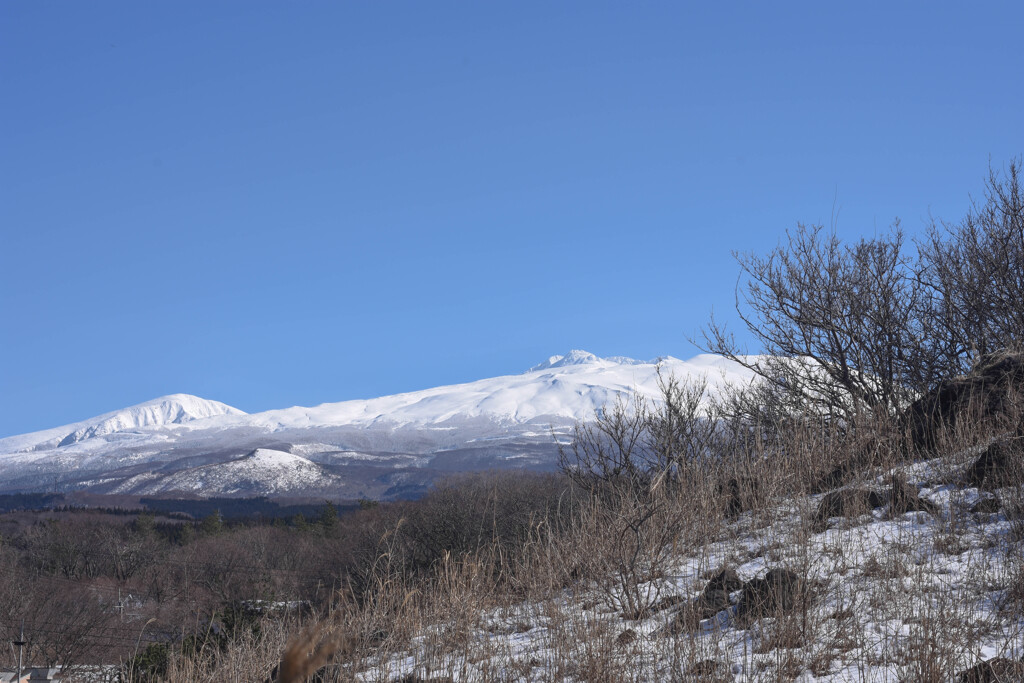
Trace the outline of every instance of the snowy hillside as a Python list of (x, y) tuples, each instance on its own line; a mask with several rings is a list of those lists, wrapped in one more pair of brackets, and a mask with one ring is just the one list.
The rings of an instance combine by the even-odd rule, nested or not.
[[(619, 396), (637, 392), (655, 398), (658, 394), (658, 367), (667, 376), (671, 374), (682, 380), (706, 375), (713, 384), (746, 379), (750, 376), (745, 370), (718, 356), (702, 355), (686, 362), (670, 357), (643, 362), (625, 358), (600, 358), (583, 351), (572, 351), (565, 356), (556, 356), (524, 373), (372, 399), (323, 404), (312, 408), (297, 407), (217, 420), (220, 426), (245, 426), (275, 430), (346, 425), (367, 426), (382, 422), (404, 425), (415, 424), (426, 425), (482, 416), (502, 422), (522, 424), (554, 417), (560, 422), (590, 418), (604, 405)], [(189, 429), (201, 429), (207, 425), (203, 424), (189, 425)]]
[(221, 463), (207, 465), (183, 471), (164, 477), (147, 473), (136, 476), (114, 489), (115, 493), (127, 492), (143, 494), (157, 494), (172, 491), (193, 493), (211, 496), (256, 495), (278, 495), (332, 487), (342, 487), (343, 483), (323, 470), (320, 466), (300, 456), (281, 451), (260, 448), (240, 458)]
[[(139, 493), (182, 491), (205, 494), (275, 494), (335, 490), (340, 495), (391, 497), (416, 494), (432, 481), (448, 472), (502, 467), (552, 468), (556, 451), (552, 433), (565, 435), (574, 421), (591, 419), (604, 405), (635, 392), (656, 399), (660, 372), (684, 381), (705, 376), (712, 388), (750, 380), (748, 371), (717, 356), (701, 355), (687, 361), (668, 357), (645, 362), (622, 357), (602, 358), (576, 349), (562, 356), (553, 356), (524, 373), (366, 400), (357, 400), (247, 414), (224, 404), (178, 393), (78, 423), (0, 440), (0, 491), (31, 491), (57, 480), (66, 489), (86, 488), (100, 492)], [(297, 457), (257, 469), (261, 472), (278, 471), (279, 477), (252, 474), (244, 459), (259, 448)], [(234, 486), (233, 477), (248, 482)]]
[(0, 455), (27, 450), (68, 446), (92, 438), (111, 434), (172, 425), (180, 425), (192, 421), (220, 415), (245, 415), (242, 411), (222, 403), (186, 394), (172, 394), (79, 422), (42, 431), (0, 439)]

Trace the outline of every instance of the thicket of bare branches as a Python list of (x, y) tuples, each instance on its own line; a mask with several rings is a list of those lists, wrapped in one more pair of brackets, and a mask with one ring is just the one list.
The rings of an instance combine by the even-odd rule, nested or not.
[[(652, 403), (637, 395), (611, 403), (595, 420), (576, 423), (571, 443), (559, 447), (559, 467), (579, 491), (589, 496), (590, 505), (582, 520), (595, 526), (610, 540), (604, 552), (589, 555), (587, 574), (599, 578), (608, 606), (640, 619), (662, 596), (650, 582), (664, 572), (684, 528), (692, 522), (693, 507), (679, 506), (679, 499), (695, 480), (695, 474), (709, 459), (718, 430), (714, 403), (709, 400), (706, 380), (682, 384), (675, 376), (659, 377), (660, 400)], [(706, 479), (707, 471), (701, 471), (700, 479)]]
[(739, 287), (737, 306), (739, 317), (759, 344), (762, 356), (748, 357), (725, 327), (713, 321), (704, 332), (704, 345), (709, 351), (730, 357), (751, 369), (778, 389), (776, 401), (792, 403), (791, 409), (805, 411), (813, 409), (851, 421), (866, 411), (888, 413), (906, 402), (909, 393), (931, 380), (926, 354), (928, 293), (915, 276), (914, 265), (906, 254), (905, 239), (898, 227), (886, 235), (846, 245), (820, 227), (799, 226), (787, 235), (787, 240), (767, 255), (736, 254), (746, 280)]
[(951, 365), (966, 369), (966, 363), (980, 355), (989, 354), (1009, 346), (1016, 346), (1024, 337), (1024, 235), (1024, 195), (1021, 188), (1020, 160), (1011, 162), (1005, 174), (989, 170), (983, 201), (975, 201), (964, 218), (957, 223), (933, 222), (921, 246), (922, 259), (921, 278), (935, 293), (935, 316), (944, 332), (941, 349)]
[(897, 224), (886, 234), (847, 245), (823, 227), (799, 225), (769, 254), (736, 253), (742, 274), (737, 287), (736, 312), (763, 355), (748, 356), (727, 326), (714, 320), (704, 329), (700, 345), (708, 351), (729, 357), (749, 368), (766, 381), (761, 406), (791, 413), (812, 413), (837, 419), (850, 428), (866, 419), (893, 418), (914, 398), (944, 379), (969, 369), (981, 354), (1018, 346), (1024, 333), (1024, 198), (1021, 194), (1019, 162), (1012, 162), (1005, 173), (990, 171), (984, 201), (975, 203), (961, 222), (933, 226), (920, 244), (910, 244)]

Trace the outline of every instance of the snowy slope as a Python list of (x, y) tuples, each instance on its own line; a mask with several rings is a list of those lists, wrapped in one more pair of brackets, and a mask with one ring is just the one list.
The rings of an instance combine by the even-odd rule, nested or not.
[[(648, 361), (598, 357), (582, 350), (552, 357), (524, 373), (365, 400), (357, 400), (247, 414), (224, 404), (178, 393), (67, 426), (0, 440), (0, 491), (33, 490), (57, 478), (65, 487), (130, 493), (178, 490), (214, 494), (233, 490), (268, 494), (357, 485), (358, 495), (409, 495), (443, 472), (498, 467), (550, 468), (554, 462), (553, 432), (564, 435), (575, 421), (592, 419), (604, 405), (635, 392), (657, 399), (660, 373), (685, 381), (705, 376), (712, 388), (750, 380), (750, 372), (718, 356), (702, 355), (686, 361), (669, 357)], [(253, 461), (244, 460), (260, 448), (294, 456), (269, 467), (261, 455)], [(274, 477), (247, 473), (247, 468), (264, 472), (275, 471), (291, 484), (276, 487)], [(232, 476), (250, 483), (233, 487)]]
[(156, 494), (171, 491), (195, 493), (211, 496), (252, 495), (276, 495), (300, 492), (331, 486), (336, 487), (344, 485), (316, 464), (300, 456), (277, 450), (260, 448), (240, 458), (221, 463), (207, 465), (180, 471), (165, 477), (148, 474), (138, 475), (114, 489), (114, 493)]
[[(273, 430), (345, 425), (369, 426), (382, 421), (396, 425), (435, 425), (458, 419), (485, 417), (504, 423), (525, 423), (555, 417), (561, 422), (592, 418), (600, 408), (619, 396), (637, 392), (652, 397), (658, 396), (658, 371), (685, 380), (705, 376), (713, 386), (750, 380), (750, 372), (718, 356), (700, 355), (688, 361), (668, 357), (645, 362), (624, 358), (602, 359), (583, 351), (573, 351), (565, 356), (555, 356), (525, 373), (372, 399), (323, 404), (312, 408), (298, 407), (219, 419), (216, 423), (222, 427), (243, 425)], [(196, 423), (185, 428), (202, 429), (209, 423)]]
[(167, 425), (180, 425), (192, 421), (220, 415), (244, 415), (244, 412), (222, 403), (186, 394), (172, 394), (76, 423), (37, 432), (0, 439), (0, 455), (22, 451), (68, 446), (92, 438), (105, 435), (161, 427)]
[[(863, 477), (857, 484), (884, 493), (896, 473), (933, 506), (933, 512), (893, 510), (891, 500), (865, 514), (831, 518), (825, 529), (809, 526), (826, 494), (789, 498), (714, 525), (702, 516), (700, 532), (683, 531), (689, 542), (670, 544), (664, 570), (652, 574), (641, 592), (661, 598), (639, 618), (626, 614), (621, 599), (622, 574), (529, 592), (529, 598), (512, 599), (459, 614), (460, 638), (448, 638), (453, 620), (423, 620), (411, 637), (392, 649), (376, 649), (353, 669), (355, 681), (422, 680), (423, 675), (458, 682), (487, 680), (499, 671), (509, 680), (568, 680), (689, 681), (879, 683), (894, 681), (1024, 681), (1020, 675), (967, 675), (968, 668), (999, 658), (1024, 661), (1024, 622), (1020, 608), (1021, 564), (1024, 552), (1018, 509), (1005, 501), (1020, 500), (1020, 487), (1008, 487), (994, 493), (963, 486), (955, 477), (976, 460), (976, 449), (933, 460), (904, 464)], [(725, 568), (732, 569), (741, 583), (763, 578), (772, 570), (785, 569), (808, 581), (808, 600), (752, 620), (740, 618), (741, 589), (722, 595), (717, 612), (688, 609), (705, 604), (709, 579)], [(467, 581), (457, 589), (463, 604), (474, 604)], [(983, 499), (997, 504), (986, 511), (975, 511), (974, 505)], [(582, 670), (589, 676), (565, 675)]]

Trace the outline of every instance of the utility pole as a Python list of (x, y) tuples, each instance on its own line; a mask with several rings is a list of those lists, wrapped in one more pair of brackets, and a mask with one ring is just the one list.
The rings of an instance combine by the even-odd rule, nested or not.
[(23, 662), (22, 658), (23, 652), (23, 648), (26, 643), (24, 639), (24, 618), (22, 622), (19, 640), (12, 641), (12, 644), (18, 646), (19, 650), (18, 656), (17, 675), (16, 679), (17, 683), (21, 683)]

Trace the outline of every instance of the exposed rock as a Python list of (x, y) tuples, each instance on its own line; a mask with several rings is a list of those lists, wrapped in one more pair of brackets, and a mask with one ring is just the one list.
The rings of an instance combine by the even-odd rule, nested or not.
[(730, 479), (726, 484), (718, 486), (718, 494), (726, 498), (725, 507), (727, 516), (734, 517), (755, 507), (760, 497), (761, 489), (761, 484), (759, 480), (751, 477), (740, 477)]
[(964, 485), (990, 490), (1024, 483), (1024, 449), (1017, 439), (1000, 441), (993, 444), (981, 454), (978, 458), (965, 472), (963, 476)]
[(904, 414), (904, 421), (912, 447), (924, 451), (934, 450), (941, 442), (943, 433), (973, 422), (980, 422), (1008, 428), (1007, 419), (1016, 417), (1011, 414), (1014, 398), (1024, 390), (1024, 354), (1005, 351), (983, 357), (969, 374), (942, 381), (935, 389), (913, 403)]
[(806, 594), (807, 588), (806, 582), (797, 574), (785, 569), (776, 568), (768, 571), (764, 578), (751, 580), (745, 584), (737, 610), (737, 619), (742, 623), (748, 623), (762, 617), (791, 612), (798, 608)]
[(851, 480), (857, 468), (854, 463), (850, 461), (846, 461), (837, 465), (831, 470), (816, 480), (811, 488), (811, 493), (821, 493), (839, 488)]
[(626, 646), (635, 642), (638, 638), (636, 631), (632, 629), (626, 629), (619, 634), (616, 638), (616, 644), (620, 646)]
[(919, 511), (935, 515), (938, 510), (937, 506), (929, 501), (921, 498), (917, 490), (908, 484), (905, 479), (899, 476), (892, 476), (890, 492), (890, 512), (893, 516), (910, 512)]
[(687, 601), (686, 597), (679, 595), (670, 595), (661, 598), (654, 604), (648, 608), (648, 614), (653, 614), (674, 607)]
[(670, 632), (675, 633), (689, 632), (695, 630), (702, 620), (710, 618), (722, 611), (731, 608), (732, 604), (729, 599), (729, 593), (720, 589), (713, 589), (709, 590), (706, 588), (697, 599), (678, 610), (668, 628)]
[(686, 670), (686, 677), (690, 680), (705, 681), (711, 683), (723, 683), (734, 680), (734, 677), (729, 666), (723, 662), (708, 659), (698, 662)]
[(962, 672), (959, 678), (960, 683), (1024, 683), (1024, 663), (1005, 658), (997, 657), (974, 666)]
[(709, 618), (721, 611), (731, 607), (731, 603), (729, 599), (729, 593), (723, 590), (717, 589), (713, 589), (704, 591), (695, 603), (696, 606), (701, 613), (701, 618)]
[(724, 568), (711, 576), (704, 589), (705, 593), (709, 591), (720, 590), (729, 593), (740, 589), (744, 586), (742, 581), (734, 570), (728, 568)]
[(829, 519), (838, 517), (855, 518), (885, 504), (883, 497), (877, 492), (863, 488), (853, 488), (833, 491), (825, 495), (820, 502), (814, 518), (813, 526), (817, 531), (822, 531), (826, 528)]
[(1002, 506), (1000, 499), (996, 496), (992, 496), (979, 499), (970, 509), (970, 513), (986, 513), (990, 514), (998, 512)]
[(698, 597), (678, 610), (668, 628), (670, 632), (675, 633), (687, 632), (696, 629), (700, 622), (732, 607), (729, 597), (730, 593), (743, 587), (743, 583), (735, 571), (731, 569), (726, 568), (714, 573)]

